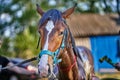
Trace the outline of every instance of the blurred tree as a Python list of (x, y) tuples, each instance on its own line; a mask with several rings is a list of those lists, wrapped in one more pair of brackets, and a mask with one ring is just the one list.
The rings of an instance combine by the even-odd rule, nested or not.
[(0, 0), (0, 37), (4, 38), (3, 41), (3, 45), (1, 49), (0, 50), (0, 54), (8, 55), (8, 56), (25, 57), (23, 58), (28, 57), (30, 57), (30, 55), (32, 56), (37, 54), (39, 52), (36, 49), (38, 36), (37, 31), (38, 16), (36, 12), (36, 3), (33, 3), (34, 0), (28, 0), (30, 1), (22, 0)]
[(9, 38), (4, 38), (4, 41), (2, 41), (2, 45), (0, 49), (0, 55), (7, 55), (11, 56), (11, 53), (9, 48), (10, 44), (7, 44), (10, 42)]
[(117, 7), (117, 12), (119, 16), (119, 22), (120, 20), (120, 0), (116, 0), (117, 4), (116, 9)]
[(34, 33), (36, 33), (36, 28), (32, 26), (29, 26), (29, 28), (27, 28), (22, 32), (17, 35), (13, 40), (14, 48), (13, 48), (15, 52), (16, 53), (18, 53), (13, 56), (17, 57), (29, 58), (36, 55), (37, 55), (40, 50), (35, 48), (37, 47), (38, 35)]

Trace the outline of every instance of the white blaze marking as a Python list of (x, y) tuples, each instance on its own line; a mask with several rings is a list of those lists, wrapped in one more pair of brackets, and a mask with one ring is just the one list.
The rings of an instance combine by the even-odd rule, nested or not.
[[(48, 21), (49, 22), (45, 25), (47, 26), (45, 27), (48, 32), (45, 44), (43, 50), (48, 50), (48, 43), (49, 35), (54, 27), (54, 24), (52, 20)], [(39, 63), (40, 66), (38, 67), (42, 69), (42, 67), (46, 67), (46, 66), (48, 62), (47, 63), (48, 59), (48, 55), (42, 55), (42, 56)], [(41, 73), (41, 70), (40, 71)]]
[(49, 22), (45, 25), (47, 26), (45, 27), (48, 32), (47, 37), (43, 50), (48, 50), (48, 41), (49, 35), (54, 27), (54, 24), (52, 20), (48, 21)]

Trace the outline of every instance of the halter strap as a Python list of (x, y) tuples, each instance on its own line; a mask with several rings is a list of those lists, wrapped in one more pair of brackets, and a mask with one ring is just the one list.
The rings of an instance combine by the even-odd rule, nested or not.
[(39, 37), (36, 49), (38, 49), (40, 42), (40, 37)]

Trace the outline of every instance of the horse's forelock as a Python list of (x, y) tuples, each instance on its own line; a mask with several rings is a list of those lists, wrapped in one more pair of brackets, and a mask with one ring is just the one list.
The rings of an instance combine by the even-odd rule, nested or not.
[(44, 24), (46, 20), (50, 19), (51, 20), (54, 22), (55, 25), (56, 21), (61, 20), (62, 20), (61, 12), (55, 9), (50, 9), (52, 10), (49, 10), (45, 13), (44, 14), (40, 20), (40, 25)]

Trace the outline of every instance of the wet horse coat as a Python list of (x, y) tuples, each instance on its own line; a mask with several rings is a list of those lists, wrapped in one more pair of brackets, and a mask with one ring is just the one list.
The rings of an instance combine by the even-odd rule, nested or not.
[(61, 80), (86, 80), (90, 79), (91, 80), (96, 79), (96, 80), (98, 79), (92, 76), (95, 76), (94, 72), (93, 63), (93, 59), (90, 50), (86, 48), (81, 46), (77, 47), (75, 45), (74, 39), (67, 24), (65, 20), (74, 10), (75, 6), (74, 7), (69, 9), (64, 12), (63, 13), (55, 9), (52, 9), (46, 12), (46, 14), (37, 4), (37, 9), (38, 13), (42, 16), (40, 20), (39, 26), (38, 30), (41, 36), (41, 41), (40, 45), (41, 47), (41, 51), (39, 55), (40, 59), (38, 66), (39, 73), (41, 77), (46, 77), (54, 70), (54, 66), (57, 66), (58, 70), (58, 79)]

